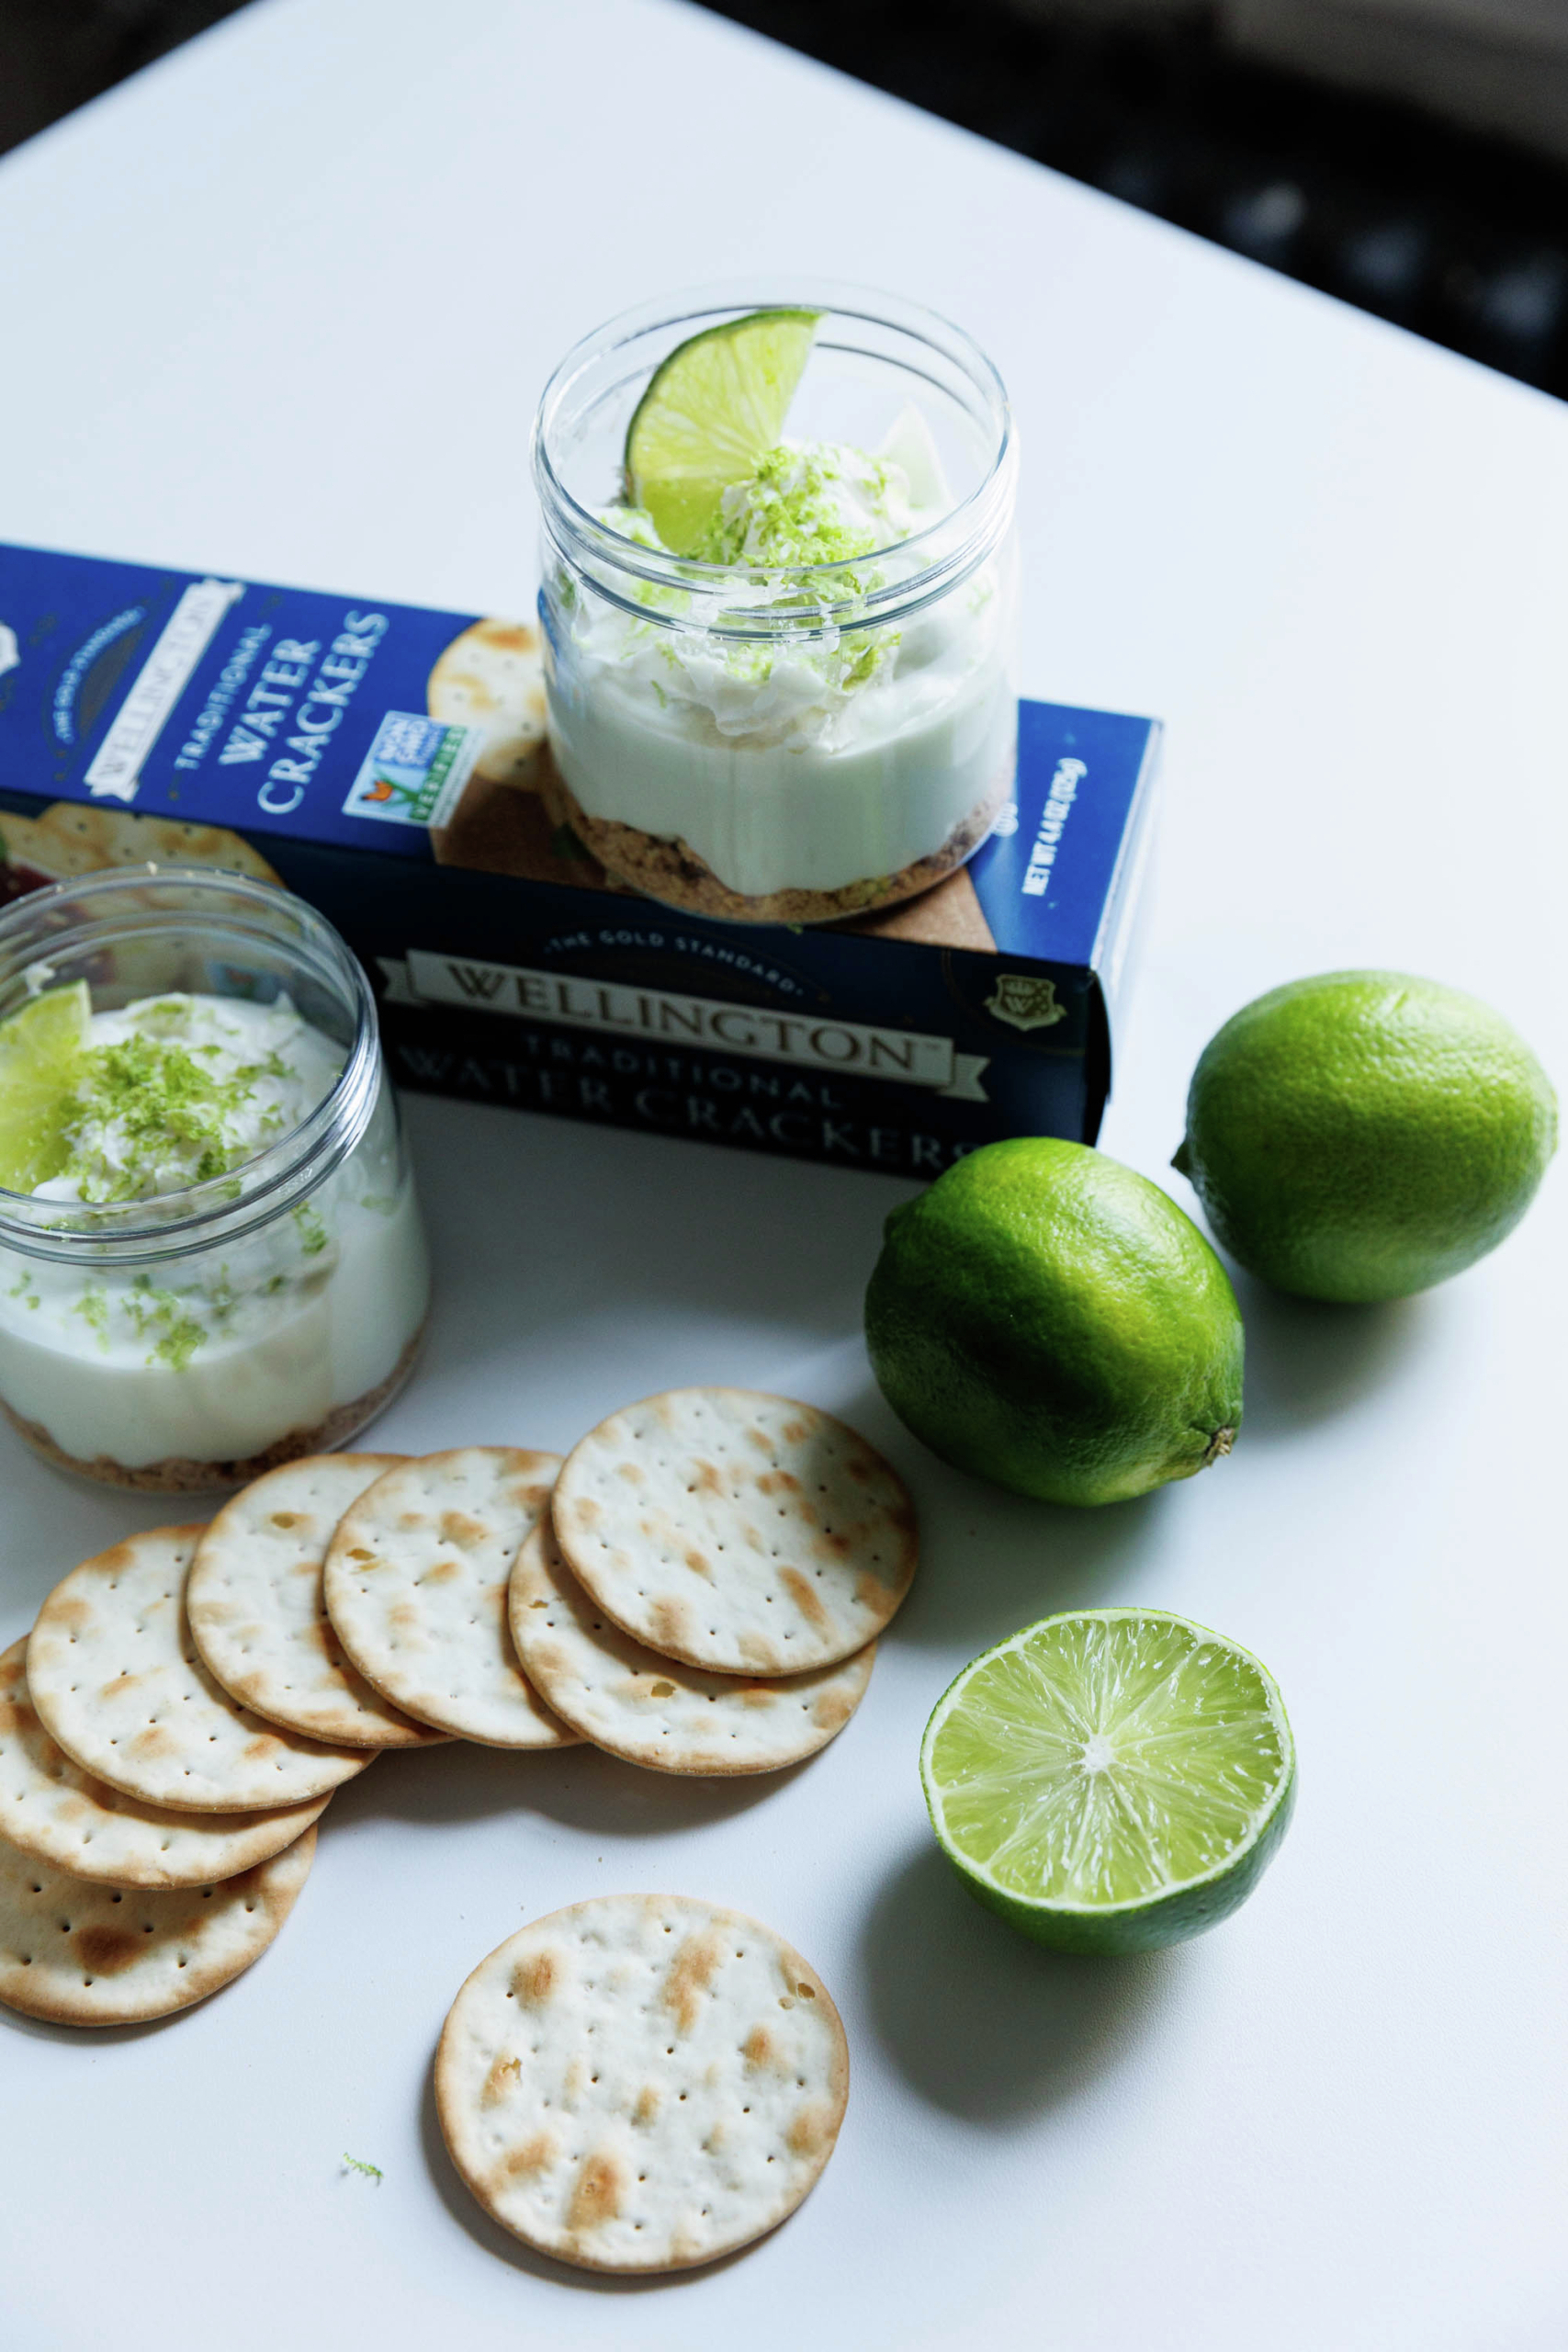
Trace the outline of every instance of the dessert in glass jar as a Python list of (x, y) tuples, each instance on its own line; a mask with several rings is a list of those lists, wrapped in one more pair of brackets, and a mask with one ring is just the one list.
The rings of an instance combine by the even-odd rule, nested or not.
[(546, 387), (535, 429), (534, 463), (545, 531), (541, 598), (557, 811), (614, 876), (669, 904), (739, 921), (826, 922), (891, 904), (930, 888), (975, 852), (1013, 794), (1017, 736), (1016, 442), (998, 372), (964, 334), (916, 305), (846, 288), (718, 288), (625, 315), (576, 347)]
[(344, 1444), (392, 1397), (412, 1368), (425, 1319), (430, 1283), (423, 1234), (367, 978), (330, 924), (281, 889), (235, 875), (179, 867), (112, 871), (29, 895), (0, 917), (0, 1408), (33, 1447), (58, 1464), (108, 1483), (162, 1492), (239, 1485), (283, 1460)]

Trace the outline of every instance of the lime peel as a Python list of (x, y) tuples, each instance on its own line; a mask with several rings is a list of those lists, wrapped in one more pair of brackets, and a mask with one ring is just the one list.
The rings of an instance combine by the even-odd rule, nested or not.
[(966, 1666), (934, 1708), (921, 1745), (920, 1771), (933, 1830), (944, 1854), (976, 1898), (1035, 1940), (1065, 1950), (1102, 1954), (1149, 1951), (1203, 1931), (1230, 1914), (1249, 1894), (1284, 1834), (1295, 1795), (1295, 1747), (1278, 1687), (1258, 1661), (1229, 1639), (1168, 1611), (1124, 1608), (1066, 1612), (1028, 1626)]
[(678, 556), (697, 557), (717, 520), (724, 489), (750, 476), (761, 458), (775, 448), (815, 338), (820, 314), (800, 309), (757, 311), (704, 331), (677, 346), (658, 368), (644, 391), (627, 430), (624, 459), (627, 498), (649, 516), (663, 546)]
[(1204, 1046), (1189, 1090), (1186, 1136), (1171, 1163), (1197, 1191), (1216, 1238), (1254, 1275), (1288, 1293), (1337, 1304), (1366, 1305), (1410, 1295), (1464, 1271), (1505, 1239), (1528, 1210), (1558, 1143), (1558, 1105), (1549, 1078), (1528, 1045), (1501, 1015), (1481, 1001), (1441, 984), (1398, 972), (1357, 969), (1317, 976), (1276, 988), (1240, 1009)]
[(78, 981), (38, 994), (0, 1025), (0, 1188), (26, 1194), (62, 1171), (70, 1155), (65, 1125), (90, 1032), (91, 1001), (86, 982)]
[(865, 1299), (865, 1333), (873, 1371), (890, 1406), (920, 1440), (954, 1465), (1043, 1501), (1092, 1508), (1131, 1498), (1212, 1465), (1230, 1451), (1241, 1423), (1244, 1334), (1235, 1295), (1217, 1255), (1191, 1221), (1159, 1187), (1100, 1152), (1058, 1137), (1014, 1137), (980, 1147), (942, 1172), (926, 1193), (893, 1210)]

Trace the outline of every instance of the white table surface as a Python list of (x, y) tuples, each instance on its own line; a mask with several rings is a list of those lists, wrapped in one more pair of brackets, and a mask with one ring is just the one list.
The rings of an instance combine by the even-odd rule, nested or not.
[[(1558, 2352), (1568, 2336), (1564, 2118), (1562, 1170), (1500, 1254), (1434, 1295), (1382, 1311), (1313, 1310), (1241, 1285), (1249, 1340), (1247, 1427), (1234, 1457), (1197, 1481), (1096, 1515), (1025, 1505), (946, 1472), (894, 1425), (868, 1382), (858, 1308), (893, 1182), (420, 1100), (410, 1106), (441, 1281), (429, 1360), (378, 1438), (411, 1450), (486, 1439), (563, 1447), (607, 1408), (663, 1384), (717, 1378), (792, 1390), (855, 1418), (908, 1471), (923, 1511), (925, 1564), (857, 1721), (812, 1765), (732, 1789), (678, 1785), (583, 1753), (524, 1763), (469, 1747), (385, 1761), (333, 1803), (312, 1880), (274, 1951), (216, 2001), (164, 2026), (86, 2036), (0, 2017), (0, 2335), (8, 2352), (149, 2351), (193, 2333), (232, 2347), (511, 2347), (1037, 2346), (1091, 2352)], [(0, 528), (8, 537), (484, 610), (525, 608), (534, 575), (525, 435), (545, 370), (580, 332), (649, 292), (756, 266), (850, 274), (922, 298), (966, 322), (1003, 368), (1024, 433), (1028, 690), (1169, 720), (1163, 851), (1105, 1146), (1190, 1200), (1167, 1165), (1193, 1057), (1218, 1021), (1267, 984), (1356, 962), (1428, 971), (1492, 999), (1567, 1073), (1561, 972), (1568, 418), (1562, 408), (704, 17), (658, 0), (268, 0), (0, 166)], [(472, 2208), (440, 2152), (427, 2092), (433, 2039), (468, 1967), (525, 1919), (597, 1889), (694, 1891), (760, 1913), (820, 1965), (850, 2028), (854, 2091), (836, 2160), (796, 2219), (749, 2255), (674, 2282), (605, 2286), (526, 2256)], [(1280, 1678), (1301, 1744), (1301, 1804), (1282, 1853), (1246, 1912), (1209, 1939), (1140, 1963), (1099, 1965), (1041, 1955), (966, 1902), (929, 1846), (915, 1771), (919, 1728), (953, 1670), (981, 1646), (1051, 1607), (1139, 1600), (1190, 1611), (1255, 1647)], [(79, 1556), (168, 1510), (64, 1483), (0, 1439), (0, 1641)], [(342, 2171), (344, 2151), (383, 2166), (383, 2186)]]

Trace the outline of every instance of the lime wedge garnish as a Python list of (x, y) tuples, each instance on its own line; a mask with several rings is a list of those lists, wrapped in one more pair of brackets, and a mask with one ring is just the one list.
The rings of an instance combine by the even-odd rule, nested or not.
[(756, 312), (705, 332), (678, 345), (654, 374), (630, 423), (625, 452), (626, 484), (632, 502), (649, 514), (665, 547), (679, 556), (695, 555), (718, 511), (724, 489), (750, 476), (760, 457), (778, 444), (787, 412), (809, 356), (819, 316), (810, 311), (781, 310)]
[(966, 1666), (935, 1707), (922, 1743), (920, 1770), (933, 1827), (943, 1851), (978, 1898), (1035, 1940), (1080, 1952), (1149, 1951), (1212, 1927), (1246, 1899), (1284, 1832), (1293, 1794), (1295, 1749), (1279, 1691), (1263, 1667), (1236, 1645), (1185, 1619), (1151, 1610), (1116, 1609), (1055, 1615), (1027, 1628)]
[(79, 981), (39, 995), (0, 1025), (0, 1188), (25, 1193), (61, 1172), (69, 1156), (63, 1126), (88, 1035), (91, 1002), (86, 983)]

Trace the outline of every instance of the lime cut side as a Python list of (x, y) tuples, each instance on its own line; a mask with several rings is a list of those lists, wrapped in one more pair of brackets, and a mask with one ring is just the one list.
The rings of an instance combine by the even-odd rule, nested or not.
[(1068, 1950), (1111, 1952), (1149, 1950), (1202, 1931), (1244, 1901), (1283, 1834), (1294, 1790), (1294, 1745), (1277, 1686), (1258, 1662), (1232, 1642), (1177, 1615), (1126, 1608), (1056, 1615), (1028, 1627), (967, 1666), (935, 1707), (922, 1742), (920, 1770), (933, 1828), (942, 1850), (977, 1897), (1035, 1939)]
[(62, 1171), (69, 1156), (64, 1123), (87, 1040), (91, 1004), (87, 984), (79, 981), (39, 995), (0, 1026), (0, 1188), (26, 1193)]
[(655, 372), (630, 423), (624, 456), (627, 490), (633, 503), (649, 514), (665, 547), (679, 556), (694, 556), (718, 514), (723, 491), (751, 474), (760, 457), (778, 444), (785, 417), (809, 356), (818, 322), (817, 312), (781, 310), (756, 312), (698, 334), (678, 346)]

